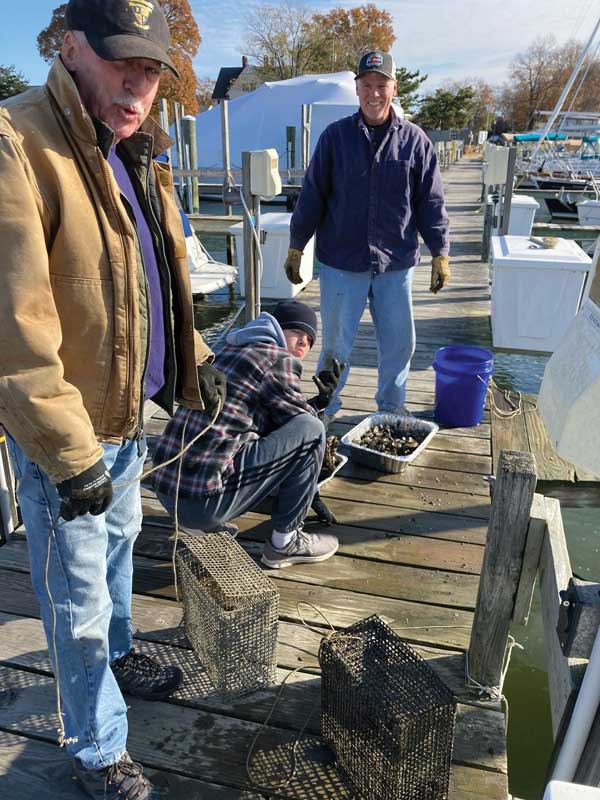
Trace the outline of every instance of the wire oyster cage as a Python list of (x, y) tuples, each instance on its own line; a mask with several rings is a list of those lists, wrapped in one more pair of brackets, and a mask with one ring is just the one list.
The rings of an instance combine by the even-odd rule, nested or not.
[(319, 652), (322, 675), (321, 702), (321, 734), (324, 741), (334, 752), (337, 762), (361, 797), (371, 800), (447, 800), (456, 706), (455, 697), (425, 661), (397, 636), (381, 618), (373, 615), (322, 641)]
[(217, 692), (229, 696), (239, 696), (275, 683), (276, 677), (279, 593), (273, 583), (229, 534), (215, 533), (201, 536), (181, 535), (176, 560), (178, 582), (181, 588), (186, 634), (195, 652), (201, 661)]

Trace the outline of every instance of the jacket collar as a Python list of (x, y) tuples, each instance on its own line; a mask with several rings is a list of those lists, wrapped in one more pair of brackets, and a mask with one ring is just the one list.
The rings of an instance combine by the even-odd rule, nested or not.
[[(395, 129), (399, 129), (402, 124), (402, 120), (398, 114), (395, 110), (392, 103), (390, 111), (391, 117), (390, 124), (390, 128)], [(359, 109), (353, 116), (354, 119), (357, 125), (366, 131), (367, 129), (367, 125), (365, 121), (361, 110)]]
[[(83, 106), (75, 81), (58, 55), (51, 67), (46, 84), (48, 91), (58, 106), (65, 122), (75, 136), (94, 146), (98, 146), (106, 157), (114, 138), (114, 133), (106, 124), (93, 118)], [(148, 117), (137, 132), (132, 135), (127, 141), (134, 145), (138, 143), (145, 150), (150, 143), (153, 157), (160, 154), (173, 144), (173, 140), (165, 133), (155, 121)]]

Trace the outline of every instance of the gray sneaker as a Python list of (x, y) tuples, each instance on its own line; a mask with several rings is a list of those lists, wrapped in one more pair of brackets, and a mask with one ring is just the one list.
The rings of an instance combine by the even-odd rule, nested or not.
[(277, 569), (291, 566), (297, 563), (314, 563), (323, 561), (335, 554), (339, 545), (338, 539), (330, 534), (311, 534), (301, 529), (296, 532), (294, 539), (282, 549), (276, 549), (270, 541), (266, 542), (261, 559), (262, 563), (271, 568)]

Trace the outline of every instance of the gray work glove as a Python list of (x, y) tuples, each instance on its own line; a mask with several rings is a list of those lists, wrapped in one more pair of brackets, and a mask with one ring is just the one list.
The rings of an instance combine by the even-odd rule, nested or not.
[(220, 408), (222, 409), (225, 402), (227, 389), (226, 378), (224, 374), (205, 360), (197, 369), (200, 394), (204, 405), (205, 410), (212, 419), (220, 402)]
[(111, 476), (101, 458), (97, 463), (78, 475), (57, 484), (57, 490), (61, 499), (59, 515), (67, 521), (86, 514), (99, 515), (105, 512), (112, 499), (113, 493)]

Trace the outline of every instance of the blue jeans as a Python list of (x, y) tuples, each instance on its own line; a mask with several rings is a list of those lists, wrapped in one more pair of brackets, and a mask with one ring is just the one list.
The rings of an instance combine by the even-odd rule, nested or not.
[[(405, 401), (405, 386), (415, 345), (415, 334), (412, 309), (411, 291), (414, 268), (374, 274), (370, 271), (356, 273), (321, 265), (320, 277), (322, 336), (322, 348), (318, 364), (318, 370), (330, 368), (332, 357), (348, 364), (361, 317), (368, 300), (375, 333), (378, 359), (378, 387), (375, 399), (378, 410), (394, 413), (400, 410)], [(348, 376), (348, 366), (342, 376), (335, 393), (326, 411), (329, 416), (337, 413), (342, 405), (340, 395)]]
[[(94, 516), (88, 514), (68, 522), (60, 518), (51, 541), (48, 584), (56, 611), (56, 647), (58, 655), (58, 670), (67, 738), (76, 737), (77, 742), (66, 745), (70, 754), (78, 758), (86, 768), (98, 769), (116, 762), (126, 750), (127, 727), (126, 706), (110, 667), (110, 662), (128, 652), (132, 645), (131, 610), (133, 545), (142, 524), (140, 486), (137, 482), (130, 487), (115, 490), (112, 502), (105, 514)], [(40, 605), (42, 619), (52, 659), (52, 612), (45, 581), (45, 563), (52, 520), (58, 519), (60, 500), (56, 487), (39, 467), (30, 461), (14, 441), (7, 437), (11, 459), (18, 482), (18, 499), (26, 528), (32, 583)], [(143, 467), (146, 444), (126, 441), (120, 445), (103, 444), (104, 460), (115, 485), (139, 477)]]
[[(244, 513), (270, 494), (275, 493), (272, 515), (273, 529), (283, 533), (295, 530), (308, 513), (316, 488), (325, 448), (325, 433), (323, 423), (308, 412), (293, 417), (285, 424), (271, 433), (242, 447), (234, 459), (234, 471), (224, 483), (224, 491), (218, 494), (191, 498), (178, 498), (178, 520), (185, 528), (210, 531)], [(158, 493), (158, 497), (169, 513), (174, 516), (175, 497)]]

